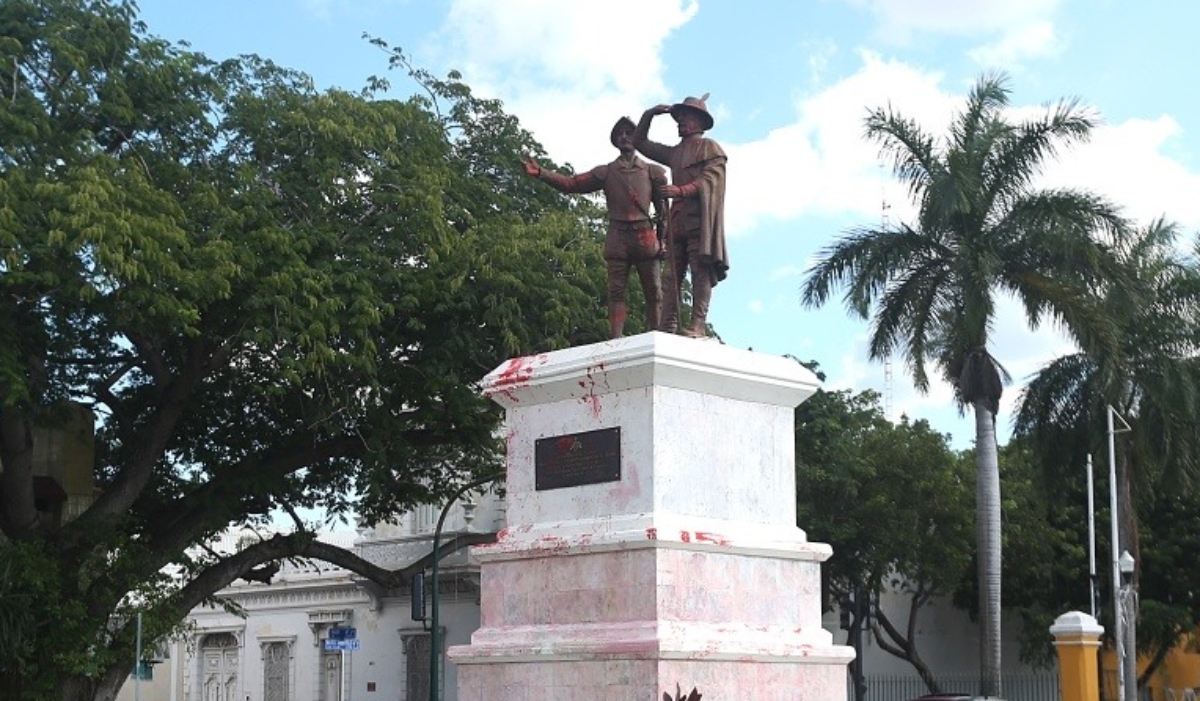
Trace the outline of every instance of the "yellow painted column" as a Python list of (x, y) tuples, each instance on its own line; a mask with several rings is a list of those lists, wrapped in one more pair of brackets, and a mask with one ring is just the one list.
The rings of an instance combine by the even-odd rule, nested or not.
[(1053, 637), (1058, 659), (1060, 687), (1062, 701), (1100, 701), (1098, 664), (1100, 638), (1104, 630), (1092, 616), (1078, 611), (1072, 611), (1057, 618), (1049, 630)]

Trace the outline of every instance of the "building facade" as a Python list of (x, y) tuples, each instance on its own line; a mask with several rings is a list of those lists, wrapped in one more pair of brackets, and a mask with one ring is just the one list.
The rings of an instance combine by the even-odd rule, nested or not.
[[(410, 591), (388, 592), (348, 571), (319, 561), (285, 562), (270, 584), (240, 581), (218, 593), (225, 607), (205, 606), (191, 611), (183, 637), (160, 646), (147, 675), (132, 676), (119, 693), (119, 701), (404, 701), (429, 698), (431, 673), (429, 616), (415, 621)], [(375, 564), (392, 569), (403, 569), (429, 554), (440, 507), (422, 506), (392, 522), (356, 532), (324, 535), (321, 539), (346, 548)], [(439, 619), (442, 647), (468, 643), (472, 632), (479, 627), (479, 571), (462, 550), (445, 557), (439, 565)], [(453, 507), (442, 530), (444, 538), (463, 532), (492, 532), (503, 526), (504, 501), (490, 493), (463, 500)], [(439, 698), (455, 701), (457, 684), (454, 669), (439, 655)], [(249, 535), (232, 535), (216, 546), (235, 549)]]

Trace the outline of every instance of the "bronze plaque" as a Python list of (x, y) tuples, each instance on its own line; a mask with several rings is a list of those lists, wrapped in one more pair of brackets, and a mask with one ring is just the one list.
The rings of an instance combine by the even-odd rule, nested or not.
[(535, 440), (535, 489), (539, 491), (621, 480), (620, 427), (611, 428), (539, 439)]

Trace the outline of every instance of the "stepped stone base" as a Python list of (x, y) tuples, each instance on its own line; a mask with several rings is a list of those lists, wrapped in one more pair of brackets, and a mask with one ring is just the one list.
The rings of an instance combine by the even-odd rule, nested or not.
[[(846, 668), (854, 653), (821, 628), (819, 566), (830, 554), (829, 546), (809, 541), (795, 524), (793, 409), (818, 386), (812, 374), (791, 360), (663, 334), (649, 334), (508, 362), (484, 379), (484, 391), (507, 408), (509, 526), (493, 544), (472, 549), (482, 566), (481, 626), (468, 645), (451, 648), (448, 656), (457, 666), (461, 701), (643, 701), (661, 698), (662, 692), (697, 687), (707, 701), (837, 701), (845, 698)], [(619, 426), (620, 474), (604, 481), (538, 490), (535, 442)]]

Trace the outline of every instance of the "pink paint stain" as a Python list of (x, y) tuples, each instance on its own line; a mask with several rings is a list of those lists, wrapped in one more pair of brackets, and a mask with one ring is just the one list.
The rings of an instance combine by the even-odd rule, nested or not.
[(592, 414), (593, 418), (600, 418), (601, 410), (600, 398), (595, 393), (581, 398), (581, 401), (588, 405), (590, 413)]

